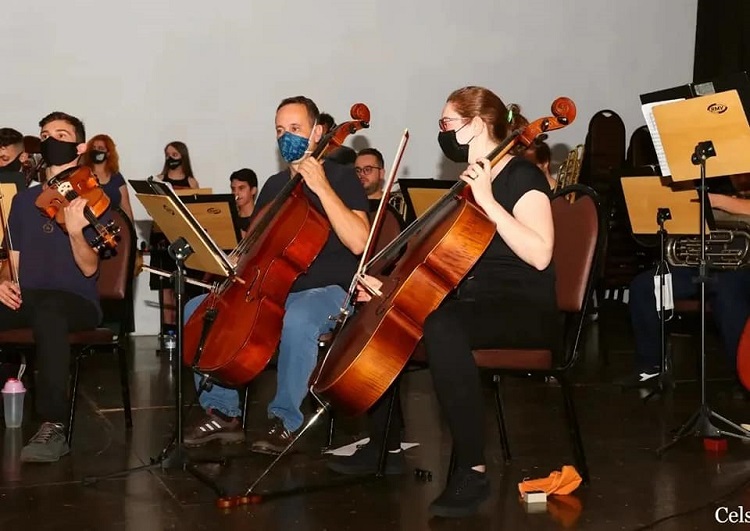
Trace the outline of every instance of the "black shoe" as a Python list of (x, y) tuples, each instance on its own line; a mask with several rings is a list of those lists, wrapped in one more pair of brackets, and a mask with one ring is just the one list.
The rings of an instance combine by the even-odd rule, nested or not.
[(485, 473), (478, 472), (470, 468), (457, 468), (453, 474), (443, 493), (430, 504), (429, 511), (431, 515), (449, 518), (458, 518), (472, 515), (477, 512), (482, 502), (488, 498), (490, 493), (490, 485)]
[[(380, 455), (380, 448), (378, 444), (369, 443), (359, 448), (352, 456), (333, 456), (326, 464), (327, 468), (336, 472), (347, 475), (361, 475), (374, 474), (377, 472)], [(386, 453), (385, 475), (399, 475), (404, 473), (405, 467), (405, 459), (402, 451), (399, 449), (395, 451), (390, 451)]]
[(294, 437), (296, 432), (291, 432), (285, 428), (282, 420), (274, 417), (271, 421), (266, 435), (261, 438), (252, 444), (251, 450), (258, 453), (273, 455), (278, 455), (287, 447)]
[(213, 440), (218, 440), (223, 444), (228, 444), (241, 443), (245, 441), (245, 435), (242, 429), (241, 419), (237, 417), (228, 417), (217, 411), (209, 409), (204, 417), (191, 427), (185, 436), (183, 442), (186, 447), (196, 447), (201, 446)]

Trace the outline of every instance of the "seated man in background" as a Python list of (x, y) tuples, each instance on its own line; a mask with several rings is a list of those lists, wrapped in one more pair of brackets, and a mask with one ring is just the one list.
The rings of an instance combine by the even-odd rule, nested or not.
[(243, 168), (234, 172), (230, 175), (230, 187), (236, 203), (240, 220), (239, 224), (242, 237), (244, 237), (249, 226), (255, 207), (255, 200), (258, 189), (258, 182), (256, 173), (252, 170), (247, 168)]
[[(654, 279), (656, 272), (655, 268), (635, 276), (630, 286), (629, 295), (629, 308), (636, 345), (636, 373), (621, 382), (628, 386), (648, 386), (660, 374), (661, 366), (660, 319), (657, 311)], [(726, 270), (709, 270), (710, 280), (706, 285), (707, 299), (711, 304), (713, 317), (719, 332), (727, 363), (735, 372), (737, 349), (741, 335), (750, 313), (750, 269)], [(699, 269), (689, 267), (671, 267), (673, 299), (696, 299), (699, 295), (701, 285), (695, 281)], [(733, 215), (750, 215), (750, 200), (716, 194), (707, 194), (712, 208)]]

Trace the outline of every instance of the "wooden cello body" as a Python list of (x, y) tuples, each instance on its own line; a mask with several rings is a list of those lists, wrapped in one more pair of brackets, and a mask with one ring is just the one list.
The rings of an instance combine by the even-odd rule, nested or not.
[[(305, 196), (302, 177), (297, 173), (273, 201), (259, 210), (234, 255), (237, 260), (236, 276), (217, 285), (201, 303), (185, 324), (183, 338), (183, 362), (222, 383), (235, 386), (246, 384), (266, 367), (279, 343), (288, 294), (297, 278), (307, 271), (326, 243), (331, 229), (329, 222)], [(311, 156), (321, 158), (328, 148), (340, 145), (347, 135), (369, 125), (369, 110), (364, 104), (355, 104), (350, 111), (355, 121), (343, 123), (323, 139)]]
[[(403, 369), (422, 338), (424, 321), (461, 282), (483, 254), (496, 234), (496, 226), (475, 203), (469, 188), (460, 180), (437, 204), (409, 227), (393, 242), (393, 246), (406, 244), (406, 251), (378, 290), (382, 293), (359, 307), (337, 333), (325, 357), (314, 374), (313, 391), (343, 413), (355, 416), (364, 413), (383, 395)], [(493, 166), (520, 140), (528, 145), (542, 132), (566, 126), (575, 119), (575, 105), (568, 98), (558, 98), (552, 108), (556, 118), (545, 118), (528, 125), (523, 131), (516, 131), (487, 157)]]

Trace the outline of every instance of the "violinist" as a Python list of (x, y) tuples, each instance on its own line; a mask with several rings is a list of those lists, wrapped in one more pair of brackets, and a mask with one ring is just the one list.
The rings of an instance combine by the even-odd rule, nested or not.
[(7, 184), (15, 184), (18, 191), (26, 187), (25, 179), (22, 171), (24, 163), (27, 157), (24, 151), (24, 146), (23, 135), (15, 129), (9, 128), (0, 128), (0, 183)]
[[(64, 209), (66, 232), (34, 204), (47, 185), (43, 185), (24, 189), (14, 196), (9, 217), (9, 234), (12, 245), (11, 266), (3, 268), (0, 287), (0, 326), (3, 330), (32, 327), (36, 348), (36, 411), (42, 422), (41, 426), (20, 453), (23, 462), (53, 462), (70, 452), (66, 440), (66, 425), (69, 409), (70, 346), (68, 340), (68, 332), (95, 329), (102, 317), (97, 288), (99, 258), (88, 242), (93, 235), (84, 214), (87, 200), (81, 197), (72, 200)], [(46, 164), (46, 179), (72, 172), (86, 147), (84, 126), (80, 119), (61, 112), (53, 112), (41, 120), (41, 151)], [(100, 220), (107, 222), (106, 213)]]
[[(468, 165), (460, 176), (470, 187), (477, 204), (497, 227), (492, 242), (455, 293), (426, 318), (423, 339), (438, 402), (452, 437), (457, 457), (456, 469), (445, 489), (429, 506), (430, 514), (446, 517), (459, 517), (474, 514), (491, 492), (486, 472), (483, 397), (479, 375), (472, 353), (473, 348), (549, 348), (559, 353), (562, 333), (562, 319), (556, 303), (554, 266), (552, 260), (554, 237), (549, 185), (540, 169), (522, 156), (507, 154), (493, 167), (484, 157), (500, 144), (513, 129), (526, 122), (518, 113), (510, 113), (499, 97), (486, 88), (470, 86), (455, 90), (448, 98), (439, 121), (438, 143), (447, 159)], [(383, 396), (370, 413), (372, 441), (349, 457), (333, 457), (327, 467), (344, 474), (368, 474), (376, 471), (388, 401)], [(400, 450), (400, 414), (395, 412), (387, 444), (386, 474), (398, 474), (404, 472), (404, 460)], [(377, 289), (383, 283), (368, 275), (365, 280)], [(368, 301), (371, 295), (360, 288), (357, 300)]]
[[(278, 146), (282, 157), (290, 167), (268, 178), (258, 197), (255, 212), (259, 211), (274, 199), (293, 175), (299, 172), (304, 180), (304, 190), (308, 199), (330, 222), (331, 228), (327, 242), (306, 273), (296, 280), (286, 302), (278, 353), (276, 393), (267, 410), (269, 420), (264, 435), (253, 443), (252, 450), (260, 453), (277, 454), (284, 449), (303, 423), (301, 405), (308, 392), (309, 379), (316, 365), (318, 350), (318, 337), (332, 328), (335, 323), (329, 318), (340, 311), (358, 264), (357, 256), (363, 252), (369, 234), (368, 207), (367, 197), (351, 166), (343, 166), (327, 160), (321, 163), (311, 156), (323, 135), (317, 105), (307, 97), (297, 96), (282, 100), (276, 111), (275, 126)], [(189, 446), (198, 446), (210, 441), (239, 442), (244, 440), (240, 419), (241, 413), (237, 391), (214, 384), (210, 390), (201, 392), (199, 400), (207, 415), (185, 435), (184, 443)], [(198, 297), (186, 303), (185, 314), (186, 321), (199, 305), (203, 297)]]
[(230, 185), (233, 197), (234, 196), (240, 219), (240, 228), (243, 238), (247, 230), (255, 207), (255, 199), (257, 192), (258, 181), (256, 173), (252, 170), (247, 168), (243, 168), (234, 172), (230, 175)]
[(524, 153), (525, 157), (536, 164), (543, 172), (548, 182), (551, 189), (555, 188), (557, 183), (556, 179), (552, 176), (550, 169), (551, 157), (551, 151), (549, 145), (543, 141), (533, 142)]
[(120, 207), (132, 221), (133, 215), (127, 185), (124, 178), (119, 169), (119, 155), (114, 142), (107, 134), (99, 134), (89, 140), (86, 151), (82, 157), (82, 163), (92, 169), (105, 193), (109, 196), (112, 208)]

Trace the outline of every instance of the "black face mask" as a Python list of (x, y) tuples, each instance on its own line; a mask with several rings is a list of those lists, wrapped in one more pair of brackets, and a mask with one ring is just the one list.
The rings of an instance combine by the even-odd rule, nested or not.
[(22, 164), (20, 160), (20, 154), (16, 158), (5, 166), (4, 167), (0, 167), (0, 171), (15, 172), (22, 172)]
[(52, 137), (49, 137), (41, 143), (41, 154), (48, 166), (59, 166), (67, 164), (75, 160), (78, 156), (76, 142), (64, 142)]
[(456, 130), (452, 130), (450, 131), (441, 131), (438, 135), (438, 142), (445, 156), (453, 162), (462, 163), (468, 162), (469, 158), (469, 143), (461, 144), (457, 141)]
[(171, 169), (175, 169), (179, 167), (182, 163), (182, 159), (176, 159), (171, 157), (167, 157), (166, 162), (167, 162), (167, 166)]
[(90, 157), (93, 162), (96, 163), (102, 163), (106, 160), (108, 155), (107, 152), (95, 150), (90, 151)]

